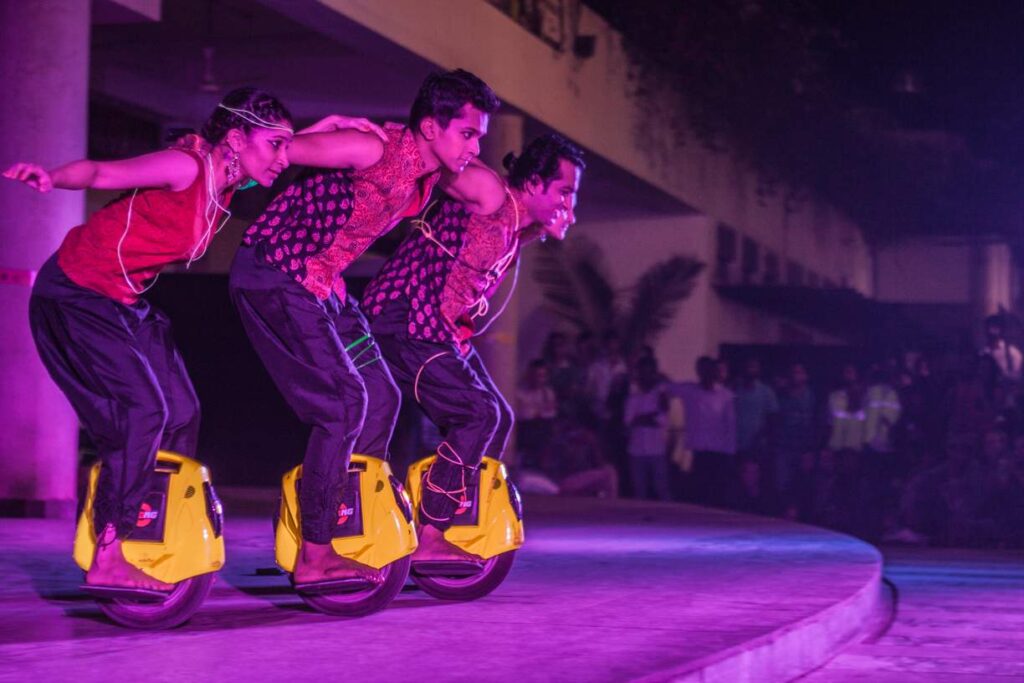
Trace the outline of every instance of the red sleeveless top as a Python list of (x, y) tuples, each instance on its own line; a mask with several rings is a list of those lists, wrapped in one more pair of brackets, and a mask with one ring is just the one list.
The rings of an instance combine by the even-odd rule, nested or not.
[[(193, 183), (183, 190), (143, 189), (124, 195), (92, 214), (85, 223), (70, 230), (57, 252), (59, 266), (74, 283), (127, 305), (133, 304), (166, 266), (194, 258), (205, 251), (213, 237), (205, 213), (207, 202), (206, 165), (205, 158), (192, 150), (178, 149), (196, 159), (200, 169)], [(214, 231), (223, 219), (223, 212), (217, 209), (212, 221)], [(230, 200), (230, 194), (222, 203), (225, 207)], [(131, 209), (130, 224), (128, 220), (129, 205)]]

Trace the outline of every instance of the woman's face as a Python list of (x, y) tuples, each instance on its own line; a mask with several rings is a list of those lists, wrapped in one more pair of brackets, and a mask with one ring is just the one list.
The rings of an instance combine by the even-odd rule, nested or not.
[[(289, 166), (287, 151), (293, 137), (290, 132), (277, 129), (255, 127), (247, 134), (237, 131), (245, 142), (233, 148), (238, 152), (239, 162), (243, 176), (253, 180), (263, 187), (270, 187), (281, 173)], [(285, 125), (289, 122), (279, 122)]]

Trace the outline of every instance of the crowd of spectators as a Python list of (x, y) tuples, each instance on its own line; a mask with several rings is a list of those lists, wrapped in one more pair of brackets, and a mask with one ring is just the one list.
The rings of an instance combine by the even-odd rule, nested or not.
[(517, 474), (523, 489), (542, 492), (683, 501), (783, 517), (847, 531), (869, 540), (938, 545), (1017, 547), (1024, 545), (1024, 389), (1021, 351), (1006, 340), (1003, 319), (993, 316), (985, 321), (985, 344), (974, 352), (924, 354), (912, 351), (878, 357), (863, 364), (849, 363), (814, 378), (799, 358), (783, 367), (762, 368), (761, 359), (752, 356), (732, 364), (706, 356), (695, 362), (696, 382), (676, 382), (662, 374), (652, 350), (646, 347), (626, 358), (617, 335), (571, 337), (553, 332), (542, 357), (532, 361), (517, 394)]

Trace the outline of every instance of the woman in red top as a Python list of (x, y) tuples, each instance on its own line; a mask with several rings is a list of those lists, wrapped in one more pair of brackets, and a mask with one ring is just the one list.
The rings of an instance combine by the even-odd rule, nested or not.
[(172, 340), (167, 318), (141, 297), (167, 265), (199, 259), (230, 214), (225, 208), (238, 185), (251, 180), (268, 187), (288, 165), (287, 149), (293, 137), (291, 116), (281, 102), (265, 92), (246, 87), (232, 92), (217, 106), (199, 135), (190, 135), (178, 147), (119, 161), (75, 161), (48, 172), (35, 164), (17, 163), (2, 174), (43, 193), (58, 189), (131, 190), (70, 231), (59, 248), (38, 273), (30, 301), (30, 325), (41, 358), (56, 383), (66, 395), (96, 446), (103, 463), (95, 498), (96, 555), (85, 581), (92, 585), (168, 590), (173, 587), (151, 578), (125, 560), (120, 545), (135, 527), (159, 447), (193, 456), (198, 432), (199, 404), (184, 366)]

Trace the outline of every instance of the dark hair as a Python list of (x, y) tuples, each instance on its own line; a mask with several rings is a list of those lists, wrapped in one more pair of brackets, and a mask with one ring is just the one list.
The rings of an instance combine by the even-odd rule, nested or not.
[(525, 183), (535, 176), (540, 177), (546, 188), (559, 174), (559, 161), (565, 159), (583, 171), (586, 167), (583, 158), (583, 151), (576, 145), (557, 133), (549, 133), (534, 139), (526, 147), (520, 156), (510, 153), (505, 156), (503, 164), (508, 173), (510, 184), (517, 189), (523, 189)]
[[(244, 87), (233, 90), (226, 95), (220, 103), (224, 106), (249, 112), (256, 117), (270, 122), (291, 124), (293, 120), (291, 114), (281, 101), (267, 92), (253, 87)], [(238, 128), (247, 133), (257, 126), (238, 115), (218, 105), (202, 127), (200, 134), (207, 142), (214, 145), (222, 141), (231, 129)]]
[(637, 371), (647, 371), (656, 372), (658, 369), (658, 362), (654, 356), (645, 355), (639, 358), (636, 363), (636, 367)]
[(501, 103), (494, 92), (486, 83), (470, 72), (460, 69), (452, 71), (431, 73), (423, 82), (412, 105), (409, 120), (409, 127), (416, 132), (422, 120), (428, 117), (434, 118), (445, 129), (467, 103), (484, 113), (493, 114), (499, 109)]
[(715, 359), (708, 356), (702, 356), (697, 359), (695, 366), (696, 372), (700, 375), (703, 370), (708, 370), (710, 371), (715, 369), (718, 363)]
[(1006, 326), (1004, 317), (999, 314), (994, 314), (986, 317), (984, 323), (986, 328), (990, 328), (994, 327), (1005, 332)]

